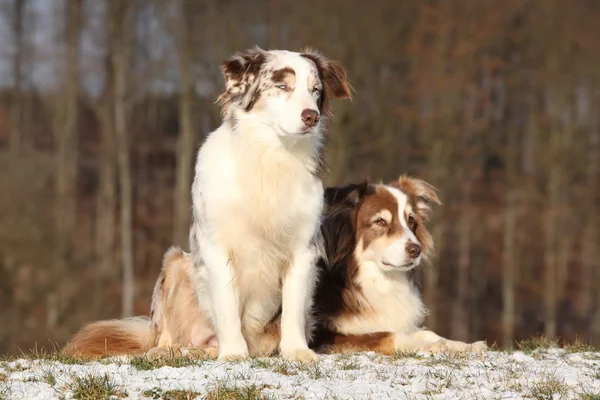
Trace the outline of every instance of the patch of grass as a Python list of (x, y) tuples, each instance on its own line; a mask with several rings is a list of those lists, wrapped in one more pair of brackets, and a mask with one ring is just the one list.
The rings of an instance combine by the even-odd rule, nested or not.
[(550, 348), (555, 348), (559, 346), (556, 340), (552, 340), (542, 336), (539, 337), (534, 337), (529, 339), (516, 342), (516, 348), (521, 351), (527, 354), (531, 354), (537, 351), (544, 351)]
[(297, 366), (299, 371), (301, 371), (307, 373), (308, 377), (311, 379), (315, 380), (323, 378), (325, 374), (324, 373), (321, 369), (319, 363), (317, 362), (313, 362), (311, 363), (299, 363)]
[(431, 367), (440, 366), (446, 366), (450, 367), (454, 369), (461, 369), (465, 366), (469, 359), (469, 353), (450, 352), (446, 352), (435, 355), (432, 355), (426, 359), (424, 364)]
[(189, 390), (174, 390), (164, 391), (159, 388), (152, 388), (154, 389), (144, 391), (141, 393), (145, 396), (153, 399), (176, 400), (192, 400), (202, 395), (200, 393)]
[(142, 371), (146, 371), (155, 369), (167, 366), (169, 367), (180, 368), (197, 365), (205, 359), (197, 358), (193, 358), (182, 356), (175, 356), (173, 357), (163, 357), (151, 360), (146, 357), (135, 357), (130, 360), (130, 365), (138, 370)]
[(296, 370), (294, 369), (292, 364), (288, 361), (282, 359), (276, 358), (271, 359), (259, 358), (252, 358), (249, 365), (253, 368), (258, 368), (267, 369), (280, 374), (288, 376), (297, 374)]
[(544, 377), (539, 381), (533, 384), (530, 389), (530, 395), (534, 398), (538, 400), (552, 400), (556, 394), (559, 398), (566, 395), (569, 389), (567, 385), (564, 382), (553, 375), (549, 375)]
[(563, 346), (566, 352), (569, 353), (594, 352), (599, 351), (593, 345), (583, 342), (578, 339), (577, 339), (572, 343), (567, 343)]
[(82, 377), (75, 377), (71, 388), (73, 392), (73, 398), (81, 400), (99, 400), (101, 399), (106, 400), (111, 399), (111, 397), (123, 398), (128, 395), (118, 387), (110, 378), (107, 374), (100, 376), (89, 375)]
[(36, 343), (35, 347), (28, 350), (19, 350), (19, 353), (5, 356), (0, 360), (4, 362), (11, 362), (19, 359), (23, 359), (31, 361), (35, 360), (54, 361), (66, 364), (83, 364), (90, 361), (100, 359), (98, 358), (89, 358), (64, 354), (60, 351), (60, 347), (57, 343), (51, 342), (49, 346), (38, 346)]
[(600, 400), (600, 392), (584, 392), (580, 394), (581, 398), (581, 400)]
[(422, 355), (417, 352), (419, 351), (409, 351), (411, 350), (404, 351), (400, 350), (390, 355), (390, 357), (397, 360), (402, 359), (422, 359), (423, 357)]
[(55, 386), (57, 382), (56, 377), (52, 372), (48, 371), (46, 371), (45, 373), (44, 371), (43, 378), (44, 382), (51, 386)]
[(357, 361), (353, 359), (345, 359), (338, 363), (338, 368), (342, 370), (354, 370), (359, 369), (360, 365), (359, 365), (358, 361)]
[(203, 400), (271, 400), (272, 397), (264, 395), (261, 391), (269, 386), (256, 387), (256, 385), (252, 385), (245, 387), (229, 387), (221, 385), (217, 385), (215, 389), (206, 394)]

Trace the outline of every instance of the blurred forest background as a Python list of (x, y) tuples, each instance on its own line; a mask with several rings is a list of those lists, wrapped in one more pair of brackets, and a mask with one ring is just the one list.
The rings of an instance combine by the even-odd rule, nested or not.
[(438, 187), (445, 206), (436, 208), (431, 225), (439, 252), (433, 266), (422, 269), (422, 291), (430, 310), (427, 326), (458, 340), (488, 339), (504, 345), (535, 334), (600, 343), (600, 3), (596, 0), (365, 0), (0, 0), (0, 352), (5, 353), (57, 341), (61, 344), (84, 323), (95, 319), (147, 313), (164, 250), (173, 243), (187, 247), (194, 154), (206, 134), (220, 124), (219, 110), (214, 102), (224, 85), (218, 65), (234, 51), (254, 46), (298, 50), (310, 44), (345, 65), (356, 90), (354, 102), (335, 102), (329, 129), (327, 185), (367, 178), (390, 180), (405, 172), (423, 178)]

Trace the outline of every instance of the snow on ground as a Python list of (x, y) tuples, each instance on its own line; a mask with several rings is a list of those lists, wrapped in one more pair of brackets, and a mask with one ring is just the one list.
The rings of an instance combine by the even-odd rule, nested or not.
[(271, 399), (326, 399), (519, 399), (523, 398), (544, 399), (600, 399), (600, 353), (592, 352), (573, 353), (558, 349), (543, 349), (528, 353), (518, 351), (511, 353), (491, 351), (479, 354), (463, 355), (441, 354), (437, 355), (411, 354), (384, 356), (373, 353), (357, 353), (349, 355), (327, 355), (315, 364), (300, 364), (285, 362), (279, 358), (255, 359), (238, 363), (224, 363), (211, 360), (198, 360), (181, 364), (169, 363), (176, 366), (163, 366), (140, 359), (115, 358), (80, 364), (71, 364), (39, 359), (23, 359), (0, 362), (0, 399), (21, 399), (102, 398), (102, 392), (94, 392), (85, 397), (86, 390), (93, 391), (90, 377), (109, 385), (113, 398), (145, 399), (150, 398)]

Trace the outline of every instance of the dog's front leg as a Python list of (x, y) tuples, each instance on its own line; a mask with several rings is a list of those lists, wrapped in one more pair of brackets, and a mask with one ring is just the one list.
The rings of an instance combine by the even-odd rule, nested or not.
[(282, 310), (280, 351), (283, 358), (295, 361), (317, 361), (318, 355), (308, 348), (306, 333), (307, 318), (312, 302), (313, 289), (315, 284), (316, 270), (314, 265), (315, 259), (315, 253), (311, 248), (307, 247), (294, 254), (292, 262), (284, 277), (282, 291)]
[(240, 313), (240, 299), (235, 280), (234, 267), (225, 250), (214, 242), (202, 247), (202, 253), (207, 269), (210, 284), (208, 285), (212, 302), (213, 313), (212, 317), (218, 341), (218, 356), (219, 360), (239, 359), (248, 357), (248, 348), (242, 332)]
[(488, 348), (484, 341), (481, 341), (470, 344), (459, 341), (455, 341), (444, 338), (429, 330), (425, 329), (421, 329), (414, 332), (410, 335), (415, 339), (420, 340), (432, 343), (443, 343), (443, 345), (446, 349), (454, 351), (482, 351)]

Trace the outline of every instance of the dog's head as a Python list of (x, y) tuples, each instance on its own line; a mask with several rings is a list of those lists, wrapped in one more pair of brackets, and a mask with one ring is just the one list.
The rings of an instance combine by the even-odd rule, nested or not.
[(372, 262), (384, 271), (408, 271), (419, 265), (423, 259), (427, 259), (433, 253), (433, 239), (425, 224), (429, 213), (429, 202), (441, 204), (434, 188), (424, 181), (404, 176), (387, 185), (374, 185), (370, 184), (350, 185), (326, 189), (325, 200), (328, 207), (330, 216), (340, 215), (339, 210), (346, 210), (352, 224), (354, 255), (359, 263)]
[(279, 50), (267, 51), (257, 48), (238, 53), (222, 64), (222, 68), (227, 89), (219, 98), (226, 119), (242, 115), (250, 115), (271, 127), (281, 136), (303, 136), (319, 132), (323, 115), (326, 110), (328, 98), (348, 99), (352, 94), (344, 69), (338, 64), (311, 50), (300, 53)]

